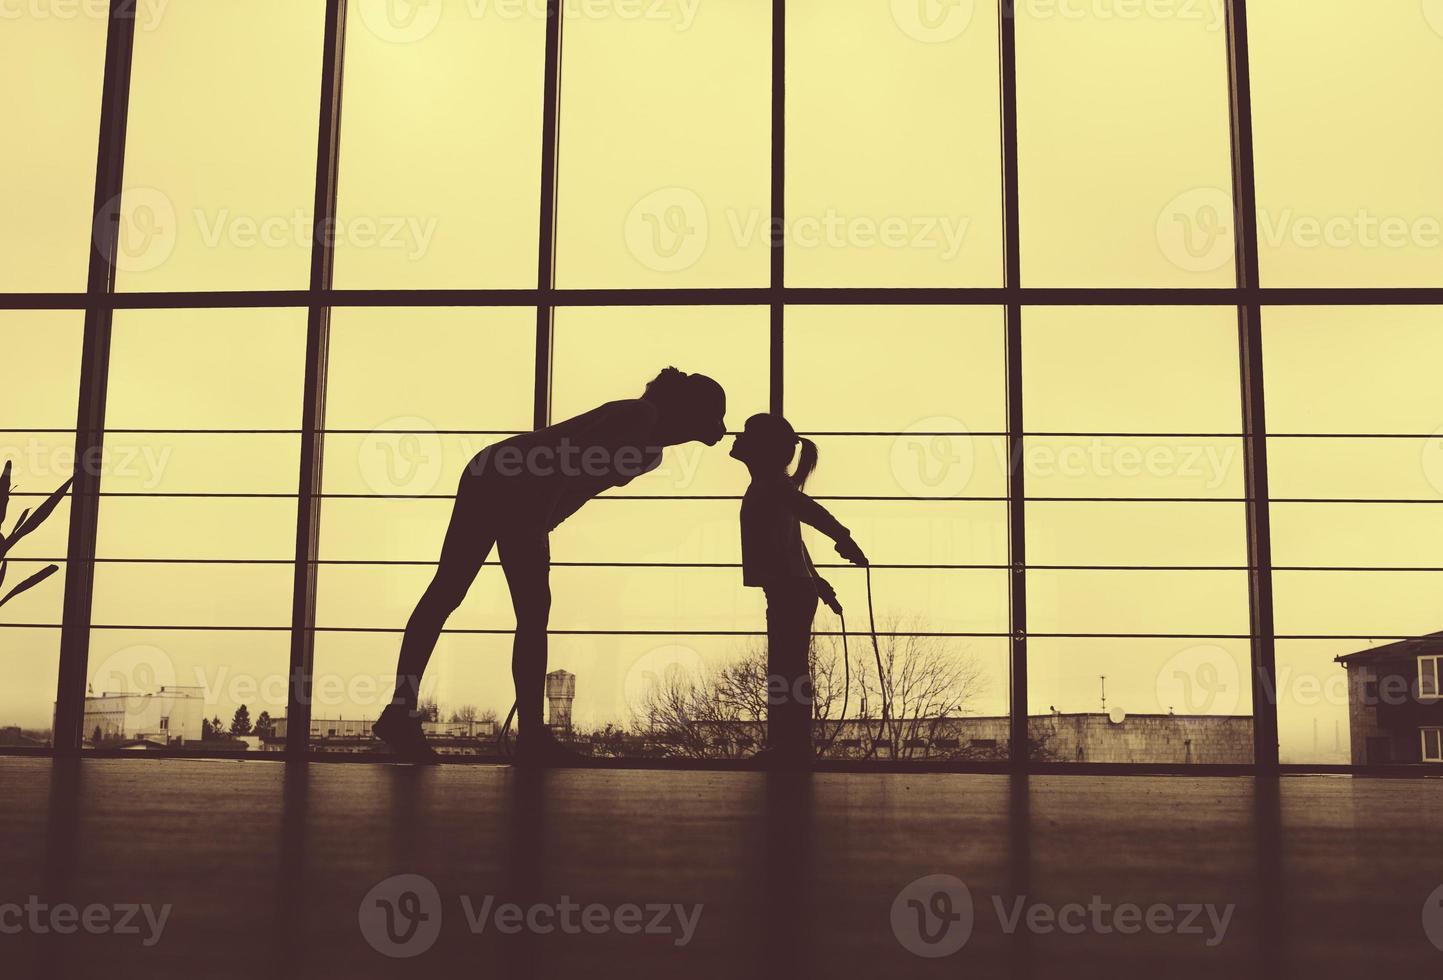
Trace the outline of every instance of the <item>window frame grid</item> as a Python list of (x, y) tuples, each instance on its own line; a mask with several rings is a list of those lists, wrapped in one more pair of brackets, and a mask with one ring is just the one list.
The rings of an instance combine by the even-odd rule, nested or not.
[[(116, 292), (117, 215), (104, 210), (122, 189), (135, 23), (131, 5), (116, 1), (109, 12), (95, 195), (95, 232), (85, 293), (0, 292), (0, 310), (84, 310), (85, 318), (76, 436), (77, 464), (68, 543), (53, 749), (57, 755), (79, 752), (90, 630), (108, 627), (90, 622), (94, 567), (105, 562), (205, 563), (186, 559), (98, 559), (94, 557), (100, 496), (296, 497), (298, 504), (292, 624), (235, 631), (289, 631), (291, 638), (290, 718), (307, 718), (314, 635), (319, 632), (400, 632), (315, 626), (315, 573), (321, 565), (431, 565), (426, 561), (328, 561), (317, 558), (320, 502), (373, 495), (323, 493), (319, 482), (325, 435), (359, 431), (326, 429), (324, 419), (326, 348), (331, 310), (356, 307), (525, 307), (537, 310), (534, 424), (550, 422), (552, 325), (558, 307), (635, 306), (767, 306), (770, 313), (770, 398), (773, 411), (783, 410), (784, 309), (805, 305), (996, 306), (1005, 311), (1008, 431), (1009, 465), (1007, 496), (968, 499), (1008, 502), (1008, 563), (878, 567), (1008, 570), (1010, 629), (999, 633), (928, 633), (915, 635), (1007, 638), (1010, 646), (1011, 771), (1220, 772), (1355, 771), (1363, 767), (1278, 764), (1275, 647), (1276, 639), (1378, 639), (1374, 636), (1275, 635), (1271, 579), (1274, 571), (1443, 571), (1439, 568), (1273, 566), (1268, 511), (1272, 503), (1443, 503), (1439, 501), (1269, 497), (1260, 318), (1265, 306), (1443, 306), (1443, 287), (1271, 288), (1260, 285), (1246, 0), (1226, 0), (1234, 200), (1239, 216), (1236, 286), (1229, 288), (1030, 287), (1022, 285), (1019, 226), (1016, 27), (1013, 2), (998, 0), (1004, 255), (1001, 287), (787, 287), (781, 234), (770, 241), (770, 283), (765, 288), (559, 289), (554, 284), (563, 3), (547, 0), (538, 279), (536, 289), (340, 290), (332, 288), (333, 254), (328, 235), (317, 235), (308, 290)], [(1245, 459), (1245, 497), (1205, 501), (1246, 505), (1248, 562), (1232, 567), (1028, 565), (1024, 550), (1028, 501), (1185, 502), (1184, 498), (1062, 498), (1026, 496), (1021, 449), (1025, 438), (1047, 436), (1150, 436), (1156, 433), (1028, 433), (1022, 413), (1021, 315), (1026, 306), (1228, 306), (1238, 310), (1242, 406), (1241, 437)], [(116, 310), (303, 307), (308, 313), (305, 406), (300, 430), (263, 430), (302, 436), (302, 457), (297, 494), (101, 494), (98, 473), (88, 473), (78, 461), (101, 450), (106, 432), (176, 433), (213, 431), (104, 429), (111, 322)], [(1240, 639), (1252, 642), (1254, 761), (1240, 766), (1104, 765), (1046, 764), (1027, 757), (1027, 639), (1058, 638)], [(1247, 635), (1029, 633), (1025, 574), (1030, 570), (1211, 570), (1248, 572), (1251, 629)], [(335, 214), (347, 0), (327, 0), (319, 118), (315, 216), (318, 223)], [(773, 0), (771, 206), (773, 219), (784, 217), (786, 0)], [(726, 563), (556, 562), (561, 567), (737, 567)], [(553, 630), (558, 635), (653, 635), (653, 631)], [(302, 738), (287, 746), (288, 758), (317, 758)], [(1429, 438), (1429, 436), (1349, 433), (1347, 439)], [(1340, 434), (1276, 434), (1273, 438), (1345, 438)], [(697, 631), (697, 635), (761, 635), (761, 631)], [(447, 630), (451, 633), (510, 633), (506, 630)], [(841, 495), (827, 499), (906, 499)], [(128, 627), (193, 631), (186, 626)], [(996, 772), (997, 765), (960, 766)]]

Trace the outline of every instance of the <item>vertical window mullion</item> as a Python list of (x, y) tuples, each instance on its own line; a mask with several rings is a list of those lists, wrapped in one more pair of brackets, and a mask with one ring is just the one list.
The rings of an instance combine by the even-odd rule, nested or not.
[(1261, 318), (1257, 207), (1246, 0), (1229, 0), (1227, 9), (1234, 203), (1237, 217), (1236, 264), (1241, 303), (1238, 309), (1247, 519), (1254, 742), (1254, 763), (1260, 772), (1275, 773), (1279, 764), (1275, 640), (1267, 434)]
[(785, 285), (785, 151), (786, 0), (772, 0), (771, 97), (770, 197), (769, 284), (771, 294), (770, 315), (769, 399), (771, 412), (780, 415), (784, 413), (784, 330), (785, 308), (782, 301)]
[(1004, 250), (1003, 286), (1007, 296), (1005, 320), (1006, 396), (1008, 458), (1008, 500), (1010, 659), (1010, 737), (1009, 760), (1015, 772), (1025, 771), (1029, 763), (1028, 721), (1026, 516), (1025, 511), (1023, 381), (1022, 316), (1020, 268), (1021, 247), (1019, 217), (1016, 22), (1016, 4), (1010, 0), (999, 0), (1001, 126)]
[(561, 0), (548, 0), (547, 11), (543, 97), (538, 256), (538, 293), (533, 424), (537, 429), (550, 424), (552, 393), (552, 349), (554, 334), (554, 306), (559, 140), (559, 107), (561, 95), (561, 53), (564, 6)]
[(71, 515), (67, 548), (61, 643), (52, 744), (57, 752), (72, 753), (80, 750), (87, 678), (104, 433), (119, 232), (135, 30), (135, 15), (128, 4), (112, 3), (109, 10), (92, 227), (93, 243), (88, 267), (87, 298), (76, 425)]
[(321, 82), (311, 263), (298, 488), (296, 548), (292, 612), (286, 751), (289, 758), (301, 758), (308, 752), (313, 684), (319, 533), (322, 501), (326, 384), (331, 317), (328, 295), (334, 279), (334, 226), (336, 214), (347, 0), (327, 0)]

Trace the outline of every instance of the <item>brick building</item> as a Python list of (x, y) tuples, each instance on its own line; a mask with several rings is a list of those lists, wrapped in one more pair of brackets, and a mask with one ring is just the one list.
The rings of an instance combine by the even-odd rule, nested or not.
[(1443, 763), (1443, 632), (1397, 642), (1335, 658), (1348, 672), (1351, 762), (1358, 765)]

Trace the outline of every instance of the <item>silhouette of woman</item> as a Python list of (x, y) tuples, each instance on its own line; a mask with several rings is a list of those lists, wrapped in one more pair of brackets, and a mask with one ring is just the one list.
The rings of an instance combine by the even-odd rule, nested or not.
[(497, 548), (516, 616), (512, 666), (518, 717), (517, 762), (529, 764), (558, 764), (574, 758), (542, 725), (542, 708), (547, 659), (547, 632), (551, 598), (549, 532), (597, 495), (658, 467), (664, 447), (696, 440), (714, 446), (724, 434), (725, 392), (713, 379), (668, 367), (647, 385), (642, 398), (613, 401), (566, 421), (505, 439), (477, 453), (463, 473), (435, 575), (408, 621), (399, 655), (394, 698), (372, 730), (404, 759), (431, 763), (438, 758), (425, 739), (417, 709), (421, 678), (447, 618), (461, 603), (494, 544)]

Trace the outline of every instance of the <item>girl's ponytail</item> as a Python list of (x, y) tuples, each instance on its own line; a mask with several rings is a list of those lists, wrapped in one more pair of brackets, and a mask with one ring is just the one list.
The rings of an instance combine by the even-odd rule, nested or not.
[(818, 461), (818, 452), (816, 444), (811, 440), (805, 437), (799, 437), (800, 449), (796, 471), (792, 474), (791, 479), (798, 490), (803, 489), (808, 478), (815, 469)]

